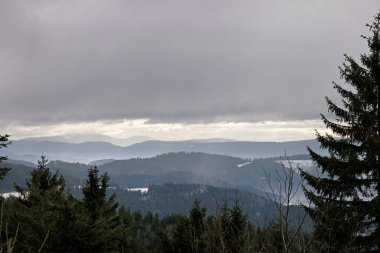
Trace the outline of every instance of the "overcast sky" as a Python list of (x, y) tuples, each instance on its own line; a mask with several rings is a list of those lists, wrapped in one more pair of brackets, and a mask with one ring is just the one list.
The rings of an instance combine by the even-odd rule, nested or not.
[(248, 140), (282, 140), (314, 138), (314, 128), (321, 128), (319, 112), (326, 113), (324, 95), (338, 99), (332, 88), (332, 80), (339, 81), (338, 66), (342, 63), (344, 52), (358, 59), (360, 53), (366, 52), (366, 43), (359, 35), (369, 33), (365, 26), (380, 8), (378, 0), (320, 0), (316, 1), (296, 0), (90, 0), (38, 0), (32, 1), (0, 0), (0, 134), (9, 133), (15, 138), (73, 133), (87, 133), (108, 134), (114, 137), (125, 137), (143, 135), (164, 139), (177, 139), (221, 137)]

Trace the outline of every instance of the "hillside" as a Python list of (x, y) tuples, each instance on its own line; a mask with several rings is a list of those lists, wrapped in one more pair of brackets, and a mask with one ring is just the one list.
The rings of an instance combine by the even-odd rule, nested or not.
[[(274, 219), (278, 215), (276, 207), (273, 201), (250, 192), (228, 188), (215, 187), (210, 185), (188, 184), (179, 184), (168, 183), (161, 185), (150, 185), (147, 193), (143, 193), (139, 191), (128, 191), (122, 188), (116, 189), (109, 189), (109, 195), (116, 193), (116, 200), (120, 205), (130, 209), (133, 212), (140, 212), (143, 216), (150, 212), (158, 214), (161, 218), (173, 213), (187, 215), (197, 197), (208, 210), (209, 215), (215, 214), (215, 212), (221, 208), (225, 199), (231, 207), (237, 199), (241, 204), (243, 209), (253, 224), (261, 226), (268, 225), (269, 221)], [(292, 206), (290, 210), (292, 216), (291, 219), (295, 220), (297, 216), (304, 212), (296, 206)], [(82, 198), (82, 191), (77, 188), (69, 190), (78, 198)], [(309, 226), (311, 221), (307, 221)]]
[[(146, 187), (153, 184), (176, 183), (189, 183), (213, 185), (213, 186), (243, 189), (263, 196), (267, 196), (266, 192), (270, 191), (268, 184), (268, 177), (273, 185), (277, 183), (282, 172), (282, 166), (279, 161), (283, 160), (283, 157), (263, 158), (250, 160), (236, 157), (198, 153), (179, 152), (159, 155), (151, 158), (136, 158), (113, 161), (97, 166), (102, 173), (107, 172), (111, 179), (111, 185), (118, 187)], [(78, 163), (70, 163), (59, 161), (51, 161), (48, 166), (54, 171), (59, 171), (66, 179), (68, 185), (79, 185), (83, 184), (87, 177), (87, 172), (90, 167), (89, 165)], [(17, 181), (23, 183), (31, 168), (29, 167), (22, 167), (13, 165), (11, 161), (3, 164), (14, 168), (12, 172), (19, 175)], [(289, 159), (297, 162), (310, 159), (307, 155), (301, 155), (297, 156), (290, 156)], [(13, 177), (7, 177), (4, 181), (8, 187), (2, 190), (12, 190)], [(301, 179), (298, 174), (295, 174), (294, 183), (299, 183)]]

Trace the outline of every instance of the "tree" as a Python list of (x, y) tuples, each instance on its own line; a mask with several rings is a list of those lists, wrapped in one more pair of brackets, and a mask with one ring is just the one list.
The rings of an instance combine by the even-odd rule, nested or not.
[[(2, 148), (6, 148), (10, 143), (8, 139), (9, 137), (9, 135), (0, 135), (0, 149)], [(11, 168), (0, 168), (0, 180), (2, 180), (7, 173), (10, 169)], [(7, 160), (7, 157), (5, 156), (0, 156), (0, 163), (5, 160)]]
[(107, 202), (106, 197), (107, 188), (109, 187), (108, 180), (109, 182), (109, 178), (107, 174), (105, 174), (99, 177), (99, 171), (96, 166), (88, 170), (88, 178), (86, 184), (83, 189), (84, 201), (84, 205), (91, 213), (91, 215), (94, 220), (101, 216), (101, 212), (106, 202)]
[(20, 192), (22, 197), (16, 199), (16, 219), (15, 223), (20, 223), (20, 234), (19, 238), (22, 243), (17, 244), (17, 251), (38, 251), (43, 246), (45, 252), (67, 252), (66, 245), (62, 240), (68, 230), (65, 225), (68, 221), (62, 212), (65, 208), (67, 204), (67, 199), (64, 193), (65, 187), (65, 182), (62, 176), (57, 172), (52, 174), (47, 164), (48, 160), (43, 155), (38, 162), (38, 167), (31, 172), (31, 177), (26, 180), (26, 189), (16, 186), (17, 191)]
[(245, 215), (243, 210), (236, 196), (233, 207), (230, 209), (229, 218), (230, 222), (229, 227), (227, 234), (227, 244), (229, 249), (230, 250), (226, 252), (233, 252), (237, 253), (239, 252), (243, 252), (243, 247), (245, 243), (245, 241), (244, 234), (247, 228), (248, 223), (248, 219), (247, 215)]
[(192, 252), (202, 252), (204, 251), (205, 243), (204, 234), (206, 227), (205, 229), (205, 224), (206, 208), (202, 207), (200, 201), (197, 197), (194, 201), (192, 208), (190, 211), (189, 222), (190, 237)]
[(192, 207), (190, 211), (189, 217), (185, 216), (179, 216), (176, 222), (176, 226), (174, 232), (173, 238), (173, 242), (174, 252), (186, 252), (190, 253), (199, 252), (205, 252), (205, 235), (206, 225), (205, 227), (206, 208), (202, 207), (200, 201), (197, 197), (193, 203)]
[(326, 97), (329, 112), (335, 114), (337, 120), (329, 120), (326, 116), (321, 115), (326, 128), (330, 129), (332, 133), (323, 135), (317, 132), (317, 138), (322, 148), (327, 149), (329, 153), (328, 157), (321, 155), (308, 148), (311, 157), (321, 172), (320, 177), (301, 169), (301, 175), (305, 178), (308, 185), (304, 187), (305, 194), (312, 204), (310, 208), (305, 208), (315, 222), (315, 236), (323, 252), (342, 252), (357, 251), (378, 252), (380, 248), (380, 203), (379, 199), (380, 183), (380, 12), (375, 16), (372, 24), (368, 25), (371, 35), (367, 37), (363, 36), (368, 42), (369, 52), (361, 55), (359, 64), (352, 57), (345, 55), (345, 61), (340, 69), (341, 77), (347, 85), (344, 87), (334, 83), (334, 87), (342, 98), (342, 104), (338, 105)]
[(76, 217), (77, 223), (75, 228), (81, 235), (79, 243), (82, 248), (79, 252), (110, 252), (118, 246), (118, 242), (122, 237), (122, 228), (117, 211), (118, 204), (115, 201), (115, 195), (113, 195), (107, 199), (107, 190), (109, 186), (109, 178), (106, 173), (100, 176), (98, 168), (96, 166), (89, 169), (88, 174), (88, 178), (86, 184), (83, 188), (83, 193), (84, 197), (83, 202), (83, 213), (79, 216)]

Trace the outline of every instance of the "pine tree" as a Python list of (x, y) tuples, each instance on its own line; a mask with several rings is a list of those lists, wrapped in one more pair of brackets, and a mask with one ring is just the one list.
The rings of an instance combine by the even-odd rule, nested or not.
[(324, 156), (316, 153), (309, 148), (309, 153), (321, 172), (320, 177), (304, 171), (300, 171), (308, 185), (304, 189), (307, 197), (311, 203), (311, 208), (305, 208), (315, 221), (315, 235), (322, 252), (333, 252), (368, 251), (378, 252), (380, 248), (380, 202), (379, 198), (380, 184), (380, 12), (375, 16), (373, 24), (368, 25), (371, 35), (367, 37), (363, 36), (367, 41), (369, 49), (368, 53), (361, 55), (361, 64), (356, 62), (352, 57), (345, 55), (345, 61), (340, 69), (341, 77), (348, 84), (344, 87), (334, 83), (334, 87), (342, 98), (342, 105), (338, 105), (330, 99), (326, 98), (329, 111), (336, 115), (336, 120), (330, 120), (322, 114), (322, 120), (326, 126), (333, 133), (322, 135), (317, 132), (317, 138), (322, 148), (329, 150), (329, 156)]
[[(9, 135), (0, 135), (0, 149), (2, 148), (6, 148), (10, 143), (8, 139), (9, 137)], [(2, 180), (7, 173), (10, 169), (11, 168), (0, 168), (0, 180)], [(0, 156), (0, 163), (5, 160), (7, 160), (7, 157), (5, 156)]]

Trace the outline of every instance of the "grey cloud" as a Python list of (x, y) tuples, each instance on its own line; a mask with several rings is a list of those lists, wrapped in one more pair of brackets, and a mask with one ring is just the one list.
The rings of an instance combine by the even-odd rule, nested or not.
[(326, 94), (334, 98), (331, 81), (339, 78), (337, 67), (343, 59), (343, 52), (357, 56), (365, 50), (365, 42), (358, 37), (367, 32), (364, 23), (370, 22), (376, 10), (380, 7), (376, 1), (314, 1), (306, 4), (304, 0), (280, 1), (269, 0), (249, 1), (184, 0), (142, 1), (17, 1), (5, 0), (0, 2), (0, 106), (2, 110), (0, 123), (15, 121), (32, 124), (74, 121), (109, 120), (127, 118), (148, 118), (153, 122), (185, 122), (291, 120), (319, 118), (319, 113), (325, 111), (323, 98)]

